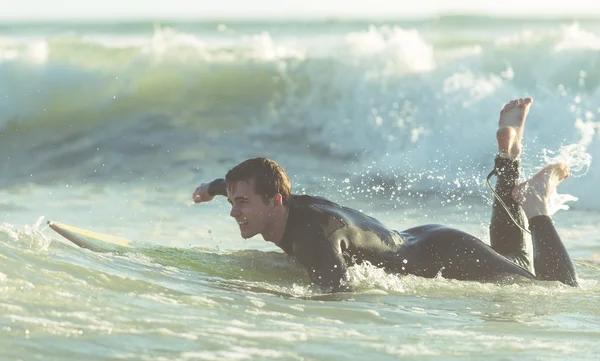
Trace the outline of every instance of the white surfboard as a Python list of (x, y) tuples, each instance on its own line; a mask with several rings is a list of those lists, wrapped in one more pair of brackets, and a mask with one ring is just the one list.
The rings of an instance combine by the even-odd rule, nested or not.
[(52, 221), (48, 221), (49, 227), (68, 240), (80, 247), (88, 249), (97, 252), (109, 252), (130, 249), (134, 248), (130, 240), (120, 237), (95, 232)]

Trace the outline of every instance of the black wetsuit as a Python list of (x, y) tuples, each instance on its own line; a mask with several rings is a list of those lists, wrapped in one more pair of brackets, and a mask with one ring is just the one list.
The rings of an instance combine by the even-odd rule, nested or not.
[[(367, 261), (392, 273), (404, 275), (408, 274), (430, 278), (439, 275), (446, 278), (462, 280), (495, 281), (517, 276), (534, 279), (556, 280), (572, 286), (577, 286), (575, 271), (569, 256), (548, 216), (538, 216), (529, 220), (534, 246), (534, 268), (532, 269), (526, 249), (525, 234), (509, 217), (497, 201), (493, 205), (492, 221), (490, 227), (491, 247), (475, 237), (459, 230), (434, 224), (411, 228), (400, 232), (387, 228), (377, 220), (353, 209), (341, 206), (323, 198), (300, 195), (292, 195), (289, 207), (289, 214), (284, 236), (279, 246), (306, 268), (312, 281), (328, 289), (340, 290), (347, 273), (347, 267)], [(510, 198), (510, 192), (518, 182), (519, 162), (497, 158), (496, 165), (498, 176), (496, 190), (518, 221), (523, 223), (524, 217), (520, 207)], [(226, 194), (223, 179), (213, 181), (209, 190), (213, 194)]]

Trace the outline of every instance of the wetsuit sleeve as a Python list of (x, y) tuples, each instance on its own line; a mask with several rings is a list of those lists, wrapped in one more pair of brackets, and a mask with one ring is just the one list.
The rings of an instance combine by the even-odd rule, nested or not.
[(209, 195), (214, 196), (218, 195), (227, 196), (227, 187), (225, 179), (221, 178), (217, 179), (216, 179), (209, 184), (208, 191)]
[(341, 251), (340, 245), (323, 238), (317, 241), (316, 250), (313, 254), (308, 268), (309, 276), (312, 282), (321, 286), (322, 289), (327, 292), (337, 292), (350, 290), (347, 286), (342, 285), (342, 281), (347, 281), (347, 266)]

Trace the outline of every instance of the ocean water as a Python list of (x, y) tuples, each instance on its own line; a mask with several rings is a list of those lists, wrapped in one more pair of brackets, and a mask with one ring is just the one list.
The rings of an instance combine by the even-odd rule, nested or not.
[[(261, 21), (68, 23), (0, 23), (0, 305), (0, 360), (349, 360), (440, 359), (596, 360), (600, 351), (600, 271), (596, 256), (600, 251), (600, 168), (596, 161), (600, 153), (600, 20), (506, 19), (460, 16), (405, 21)], [(572, 176), (559, 186), (554, 215), (556, 225), (577, 265), (581, 286), (575, 289), (551, 282), (500, 285), (388, 275), (367, 264), (351, 268), (352, 293), (324, 294), (310, 285), (303, 270), (261, 237), (241, 240), (224, 198), (193, 206), (190, 196), (198, 184), (222, 177), (229, 168), (251, 156), (268, 156), (283, 165), (293, 181), (293, 192), (321, 195), (374, 216), (397, 230), (425, 223), (440, 223), (464, 229), (487, 242), (491, 200), (485, 181), (493, 163), (498, 112), (506, 101), (528, 95), (535, 99), (525, 127), (523, 166), (528, 177), (548, 161), (563, 160), (571, 166)], [(100, 254), (74, 247), (44, 225), (49, 219), (134, 240), (136, 251)]]

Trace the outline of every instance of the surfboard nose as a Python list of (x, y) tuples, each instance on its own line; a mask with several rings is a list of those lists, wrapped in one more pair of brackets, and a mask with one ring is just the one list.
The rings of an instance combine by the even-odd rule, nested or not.
[(84, 248), (99, 252), (108, 252), (123, 249), (131, 249), (133, 246), (130, 240), (121, 237), (109, 235), (78, 228), (62, 223), (52, 221), (48, 221), (47, 223), (51, 229), (78, 246)]

